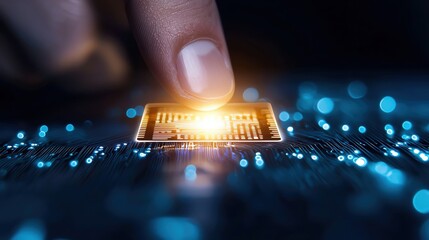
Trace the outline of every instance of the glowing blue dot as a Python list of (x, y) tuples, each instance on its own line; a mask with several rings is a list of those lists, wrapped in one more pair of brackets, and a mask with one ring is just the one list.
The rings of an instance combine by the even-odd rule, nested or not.
[(304, 158), (303, 157), (303, 154), (299, 153), (298, 155), (297, 153), (297, 158), (300, 159)]
[(139, 157), (142, 158), (142, 157), (146, 157), (146, 153), (141, 152), (140, 154), (139, 152)]
[(413, 152), (415, 154), (419, 154), (420, 152), (420, 150), (418, 149), (414, 149)]
[(326, 124), (323, 124), (322, 128), (325, 130), (329, 130), (330, 129), (330, 125), (328, 123), (324, 123)]
[(328, 114), (332, 112), (334, 108), (334, 101), (333, 103), (332, 99), (326, 97), (321, 99), (317, 102), (317, 109), (323, 114)]
[(420, 190), (414, 195), (413, 200), (413, 205), (416, 210), (420, 213), (424, 214), (429, 213), (429, 190), (423, 189), (421, 190)]
[(344, 161), (345, 160), (344, 156), (341, 155), (336, 158), (340, 161)]
[(389, 167), (386, 163), (382, 162), (378, 162), (376, 163), (374, 168), (376, 172), (382, 175), (385, 175), (389, 169)]
[(318, 124), (321, 128), (326, 122), (326, 121), (322, 119), (318, 121)]
[(290, 117), (288, 112), (284, 111), (282, 111), (279, 115), (279, 119), (284, 122), (288, 121)]
[(252, 88), (247, 88), (243, 93), (243, 99), (248, 102), (254, 102), (258, 100), (259, 98), (259, 94), (258, 89), (250, 87)]
[(76, 160), (72, 160), (72, 162), (71, 160), (69, 164), (71, 168), (72, 166), (73, 168), (77, 166), (78, 165), (78, 161)]
[(87, 158), (86, 161), (87, 164), (91, 164), (93, 161), (93, 159), (91, 158)]
[(38, 136), (42, 138), (46, 136), (46, 132), (42, 131), (40, 131), (38, 135), (40, 135)]
[(25, 137), (24, 132), (18, 132), (17, 137), (19, 139), (23, 139)]
[(265, 162), (261, 159), (258, 159), (258, 161), (257, 159), (255, 163), (258, 168), (259, 168), (263, 167), (264, 163)]
[(126, 115), (128, 118), (132, 118), (136, 117), (137, 113), (137, 111), (133, 108), (129, 108), (128, 110), (127, 108)]
[(394, 134), (394, 130), (392, 129), (387, 129), (386, 133), (389, 135), (393, 135)]
[(348, 125), (346, 125), (346, 124), (342, 126), (342, 130), (345, 131), (349, 131), (349, 129), (350, 129)]
[(359, 99), (365, 96), (367, 92), (367, 88), (365, 84), (363, 82), (357, 81), (353, 81), (348, 85), (348, 89), (347, 90), (349, 95), (354, 99)]
[(311, 159), (315, 161), (318, 160), (318, 156), (314, 155), (311, 155)]
[(389, 96), (385, 96), (387, 97), (382, 98), (379, 105), (381, 110), (386, 113), (389, 113), (395, 110), (396, 106), (396, 102), (394, 98)]
[(262, 157), (260, 155), (256, 155), (258, 156), (255, 156), (255, 160), (262, 160)]
[(196, 173), (197, 169), (196, 166), (192, 164), (191, 164), (187, 166), (186, 166), (184, 171), (185, 173), (185, 179), (189, 181), (193, 181), (196, 180), (197, 176), (197, 171)]
[(248, 165), (248, 161), (245, 159), (241, 159), (239, 163), (241, 167), (247, 167)]
[(43, 125), (40, 127), (40, 131), (42, 131), (46, 133), (46, 131), (47, 133), (49, 129), (47, 125)]
[(65, 130), (66, 128), (66, 131), (70, 132), (74, 131), (75, 128), (73, 124), (67, 124)]
[(351, 160), (354, 158), (353, 155), (347, 155), (347, 157), (350, 161)]
[(394, 184), (401, 185), (404, 183), (405, 179), (404, 175), (401, 171), (397, 169), (392, 169), (394, 170), (389, 171), (386, 175), (387, 180), (392, 183)]
[(411, 137), (412, 140), (414, 141), (418, 141), (419, 139), (419, 137), (418, 136), (413, 134)]
[(301, 121), (303, 119), (303, 115), (299, 112), (295, 112), (293, 116), (294, 121)]
[(43, 168), (45, 164), (43, 163), (45, 162), (40, 161), (38, 162), (37, 163), (37, 167), (39, 168)]
[(428, 162), (429, 158), (425, 153), (420, 153), (419, 156), (422, 160), (426, 162), (427, 160)]
[(51, 167), (52, 163), (53, 162), (46, 162), (45, 165), (47, 167)]
[(392, 125), (390, 124), (386, 124), (384, 128), (387, 132), (388, 129), (392, 129), (393, 130), (394, 129)]
[(356, 159), (355, 158), (354, 163), (360, 167), (363, 167), (367, 165), (367, 161), (366, 158), (362, 157), (360, 157)]
[(411, 122), (409, 121), (404, 121), (402, 124), (403, 129), (408, 130), (410, 130), (412, 127), (413, 126)]
[(293, 132), (294, 130), (295, 129), (291, 126), (290, 125), (287, 129), (288, 132)]
[(366, 131), (366, 127), (364, 126), (360, 126), (358, 129), (360, 133), (364, 134)]
[(394, 150), (390, 150), (390, 154), (394, 157), (398, 157), (399, 156), (399, 152), (398, 152)]

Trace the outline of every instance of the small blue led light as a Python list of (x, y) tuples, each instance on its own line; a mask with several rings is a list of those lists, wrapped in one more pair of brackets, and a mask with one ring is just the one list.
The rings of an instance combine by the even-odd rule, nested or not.
[(349, 154), (348, 156), (347, 154), (347, 159), (351, 160), (355, 157), (353, 155)]
[(389, 113), (394, 111), (396, 107), (396, 102), (394, 98), (390, 96), (385, 96), (387, 97), (382, 98), (379, 105), (381, 110), (386, 113)]
[(321, 99), (317, 102), (317, 107), (318, 111), (322, 113), (323, 114), (328, 114), (332, 112), (334, 108), (334, 101), (333, 103), (332, 99), (326, 97)]
[(315, 161), (318, 160), (318, 156), (314, 155), (311, 155), (311, 159)]
[(429, 156), (428, 156), (424, 153), (420, 153), (419, 156), (422, 160), (426, 162), (427, 161), (429, 160)]
[(414, 133), (411, 137), (412, 140), (414, 141), (418, 141), (419, 139), (420, 138), (416, 135)]
[(341, 155), (336, 158), (340, 161), (344, 161), (345, 160), (344, 156)]
[(394, 130), (393, 126), (390, 124), (386, 124), (384, 127), (384, 128), (387, 132), (388, 129), (390, 129)]
[(365, 167), (367, 165), (367, 161), (366, 158), (362, 157), (360, 157), (356, 159), (355, 158), (354, 163), (360, 167)]
[(294, 122), (295, 121), (301, 121), (303, 119), (303, 115), (299, 112), (295, 112), (293, 115)]
[(289, 113), (285, 111), (282, 111), (279, 115), (279, 119), (284, 122), (288, 121), (290, 117)]
[(297, 153), (297, 158), (300, 159), (304, 158), (303, 157), (303, 154), (299, 153), (298, 155)]
[(40, 136), (38, 137), (44, 138), (46, 136), (46, 132), (42, 131), (40, 131), (38, 135)]
[(409, 121), (404, 121), (402, 124), (403, 129), (406, 130), (410, 130), (412, 128), (413, 124)]
[(91, 158), (87, 158), (85, 162), (88, 164), (91, 164), (93, 161), (93, 159)]
[(137, 113), (137, 111), (133, 108), (129, 108), (128, 110), (127, 108), (126, 115), (128, 118), (132, 118), (136, 117)]
[(367, 88), (365, 84), (363, 82), (357, 81), (352, 81), (348, 86), (347, 91), (351, 98), (355, 99), (359, 99), (365, 96), (367, 92)]
[(38, 162), (37, 163), (37, 167), (39, 168), (43, 168), (45, 164), (43, 163), (45, 162), (40, 161)]
[(358, 129), (360, 133), (364, 134), (366, 131), (367, 130), (365, 126), (360, 126)]
[(394, 157), (398, 157), (399, 156), (399, 152), (396, 151), (392, 149), (391, 151), (390, 149), (390, 155)]
[(318, 125), (321, 127), (326, 123), (328, 123), (323, 119), (322, 119), (318, 121)]
[(40, 127), (40, 131), (42, 131), (46, 133), (46, 131), (47, 133), (49, 129), (47, 125), (43, 125)]
[(46, 168), (47, 167), (51, 167), (52, 163), (52, 162), (49, 161), (45, 163)]
[(72, 166), (73, 168), (77, 166), (78, 165), (78, 161), (76, 160), (72, 160), (72, 162), (71, 160), (69, 164), (71, 168)]
[(258, 168), (262, 168), (264, 164), (264, 161), (261, 159), (259, 159), (255, 161), (255, 163)]
[(247, 102), (256, 102), (259, 98), (259, 93), (257, 89), (252, 87), (245, 89), (243, 93), (243, 99)]
[(387, 129), (386, 132), (388, 135), (393, 135), (394, 134), (394, 130), (392, 129)]
[(146, 157), (146, 153), (141, 152), (140, 154), (139, 152), (139, 157), (141, 158)]
[(330, 125), (328, 123), (324, 123), (326, 124), (323, 124), (322, 128), (325, 130), (329, 130), (330, 129)]
[(239, 163), (241, 167), (247, 167), (248, 165), (248, 161), (245, 159), (241, 159)]
[(74, 131), (75, 128), (73, 124), (67, 124), (65, 130), (66, 128), (66, 131), (70, 132)]
[(287, 129), (288, 132), (293, 132), (294, 130), (295, 129), (291, 126), (290, 125)]
[(19, 139), (23, 139), (25, 136), (24, 132), (20, 131), (22, 132), (18, 132), (17, 134), (17, 138)]
[(424, 214), (429, 213), (429, 190), (423, 189), (421, 190), (420, 190), (414, 195), (413, 200), (413, 205), (417, 212)]
[(345, 124), (345, 125), (342, 126), (342, 130), (347, 132), (348, 131), (350, 130), (349, 126)]

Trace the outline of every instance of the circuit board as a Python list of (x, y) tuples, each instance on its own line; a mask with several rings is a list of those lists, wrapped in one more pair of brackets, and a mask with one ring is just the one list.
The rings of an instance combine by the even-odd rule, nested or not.
[(153, 142), (143, 143), (133, 140), (143, 111), (138, 107), (125, 109), (127, 120), (101, 123), (88, 122), (41, 125), (23, 130), (12, 124), (0, 124), (4, 139), (0, 151), (0, 238), (32, 237), (38, 239), (230, 239), (246, 238), (265, 239), (289, 238), (296, 239), (319, 238), (331, 239), (356, 238), (421, 238), (429, 228), (426, 215), (429, 211), (429, 174), (429, 150), (427, 118), (409, 113), (405, 115), (389, 115), (392, 107), (387, 98), (377, 101), (369, 101), (367, 110), (359, 115), (348, 116), (340, 111), (334, 111), (356, 100), (344, 99), (335, 101), (335, 108), (330, 108), (333, 99), (317, 97), (315, 101), (316, 111), (284, 107), (282, 103), (272, 103), (279, 127), (285, 139), (281, 142)]

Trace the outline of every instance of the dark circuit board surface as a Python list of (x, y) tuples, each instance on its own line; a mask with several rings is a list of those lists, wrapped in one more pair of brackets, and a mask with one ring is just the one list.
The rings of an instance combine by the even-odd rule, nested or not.
[[(395, 101), (394, 108), (386, 95), (371, 99), (355, 99), (356, 91), (344, 89), (345, 96), (330, 95), (320, 89), (314, 93), (314, 83), (304, 83), (298, 90), (297, 104), (292, 106), (285, 101), (273, 101), (273, 106), (284, 140), (276, 143), (155, 143), (137, 143), (134, 139), (143, 109), (139, 106), (120, 109), (120, 116), (103, 121), (90, 119), (79, 121), (52, 120), (48, 125), (41, 121), (28, 127), (15, 121), (5, 121), (1, 124), (0, 171), (0, 238), (30, 239), (286, 239), (320, 238), (325, 239), (379, 239), (390, 238), (423, 239), (429, 236), (428, 212), (429, 208), (429, 133), (426, 103), (409, 101), (391, 94)], [(244, 100), (251, 100), (253, 90), (245, 89)]]

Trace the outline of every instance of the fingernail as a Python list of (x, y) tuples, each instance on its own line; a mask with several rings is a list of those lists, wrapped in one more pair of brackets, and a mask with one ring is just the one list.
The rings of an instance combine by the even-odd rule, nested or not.
[(198, 40), (187, 45), (179, 52), (177, 65), (179, 82), (183, 90), (192, 95), (198, 98), (205, 99), (217, 99), (230, 95), (234, 88), (234, 82), (232, 70), (230, 66), (229, 59), (223, 55), (212, 41), (206, 40)]

